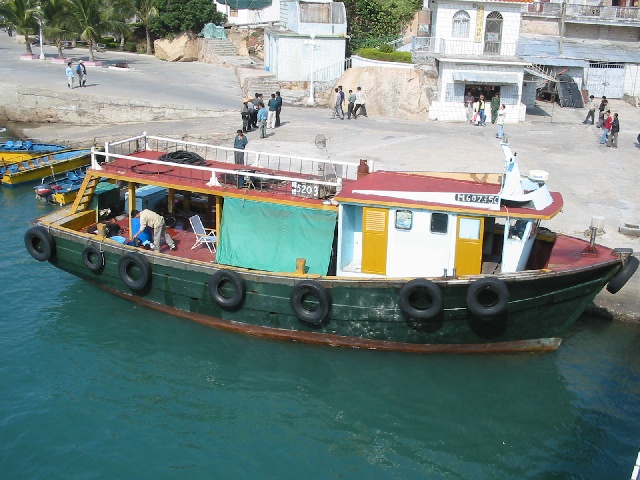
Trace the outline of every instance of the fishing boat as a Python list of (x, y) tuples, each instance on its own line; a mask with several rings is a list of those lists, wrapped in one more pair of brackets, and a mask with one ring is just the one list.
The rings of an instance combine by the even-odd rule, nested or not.
[(20, 140), (7, 140), (0, 143), (0, 166), (6, 166), (36, 157), (42, 156), (43, 154), (57, 152), (67, 149), (64, 145), (54, 144), (40, 143), (29, 140), (24, 141)]
[(4, 166), (0, 166), (0, 180), (3, 185), (8, 186), (13, 186), (18, 184), (40, 180), (49, 175), (56, 174), (88, 166), (90, 159), (91, 149), (71, 149), (55, 153), (49, 153)]
[[(557, 349), (567, 330), (604, 287), (613, 294), (622, 288), (639, 264), (631, 249), (612, 249), (595, 243), (595, 227), (589, 241), (553, 232), (540, 225), (563, 210), (562, 194), (548, 190), (548, 173), (536, 170), (521, 176), (517, 155), (503, 142), (504, 169), (501, 174), (380, 171), (365, 160), (356, 163), (283, 156), (144, 135), (106, 144), (103, 152), (93, 151), (92, 161), (74, 204), (41, 217), (25, 232), (25, 246), (31, 256), (135, 303), (215, 327), (260, 336), (334, 346), (415, 352), (501, 352)], [(119, 182), (127, 188), (126, 212), (147, 207), (139, 192), (150, 188), (164, 192), (166, 203), (154, 201), (155, 209), (172, 211), (194, 195), (207, 199), (201, 212), (168, 230), (178, 248), (157, 245), (154, 251), (111, 240), (100, 229), (94, 234), (101, 202), (95, 199), (96, 184), (101, 176)], [(127, 240), (132, 236), (128, 217), (119, 217)], [(235, 154), (245, 163), (234, 164)]]
[(75, 198), (85, 176), (85, 172), (81, 169), (64, 172), (60, 175), (53, 174), (43, 178), (40, 184), (34, 188), (36, 196), (36, 198), (47, 201), (49, 203), (55, 203), (61, 206), (71, 203)]

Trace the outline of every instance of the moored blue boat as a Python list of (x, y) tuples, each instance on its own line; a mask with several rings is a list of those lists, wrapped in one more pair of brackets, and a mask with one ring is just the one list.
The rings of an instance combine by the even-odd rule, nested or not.
[(5, 166), (0, 166), (0, 182), (6, 186), (10, 186), (40, 180), (47, 176), (85, 167), (89, 164), (91, 150), (87, 149), (72, 149), (54, 153), (47, 153)]

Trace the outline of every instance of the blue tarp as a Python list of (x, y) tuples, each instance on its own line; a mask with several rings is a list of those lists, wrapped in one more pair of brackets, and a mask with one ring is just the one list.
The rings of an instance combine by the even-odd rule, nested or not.
[(308, 269), (307, 273), (327, 275), (336, 224), (336, 211), (330, 211), (230, 198), (225, 198), (216, 259), (221, 264), (274, 272), (295, 272), (297, 258), (305, 258)]

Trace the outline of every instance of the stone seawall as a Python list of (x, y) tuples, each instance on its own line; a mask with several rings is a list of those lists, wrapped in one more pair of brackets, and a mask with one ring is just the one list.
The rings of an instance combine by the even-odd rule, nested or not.
[(56, 92), (46, 89), (4, 84), (0, 84), (0, 122), (65, 123), (98, 125), (102, 124), (159, 121), (202, 118), (216, 118), (229, 115), (229, 111), (211, 110), (180, 105), (164, 104), (127, 98), (121, 99), (110, 97), (83, 94), (81, 102), (72, 92)]

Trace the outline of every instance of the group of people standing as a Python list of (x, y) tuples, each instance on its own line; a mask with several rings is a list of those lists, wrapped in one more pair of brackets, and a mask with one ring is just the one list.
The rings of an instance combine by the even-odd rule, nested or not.
[(605, 144), (609, 147), (617, 148), (618, 135), (620, 127), (618, 113), (611, 114), (611, 112), (608, 108), (608, 101), (605, 95), (599, 101), (595, 99), (594, 95), (590, 95), (589, 99), (588, 112), (583, 124), (589, 124), (594, 125), (595, 111), (598, 110), (599, 114), (599, 118), (595, 126), (603, 130), (599, 144)]
[(495, 92), (488, 107), (484, 94), (480, 94), (477, 101), (470, 91), (467, 91), (464, 97), (464, 103), (466, 116), (468, 123), (473, 123), (479, 126), (486, 126), (487, 115), (486, 110), (489, 106), (491, 114), (491, 123), (498, 125), (498, 131), (495, 137), (501, 139), (504, 137), (504, 125), (506, 114), (506, 109), (505, 105), (500, 103), (499, 93)]
[(67, 62), (66, 74), (68, 87), (72, 89), (74, 88), (75, 77), (74, 72), (78, 75), (78, 87), (86, 87), (86, 82), (87, 72), (83, 60), (80, 60), (75, 68), (75, 70), (72, 66), (72, 62)]
[(355, 94), (351, 88), (348, 92), (348, 97), (346, 97), (342, 86), (338, 86), (334, 91), (335, 92), (333, 108), (332, 119), (339, 118), (344, 120), (344, 109), (345, 99), (347, 102), (347, 120), (352, 118), (357, 119), (358, 114), (367, 117), (364, 93), (360, 87), (357, 87)]
[(238, 132), (246, 133), (250, 132), (256, 127), (260, 133), (260, 138), (266, 138), (266, 129), (273, 129), (281, 126), (280, 115), (283, 101), (279, 90), (275, 94), (271, 94), (271, 98), (265, 103), (262, 93), (255, 93), (255, 98), (251, 99), (246, 99), (243, 103), (241, 110), (242, 124), (242, 129)]

